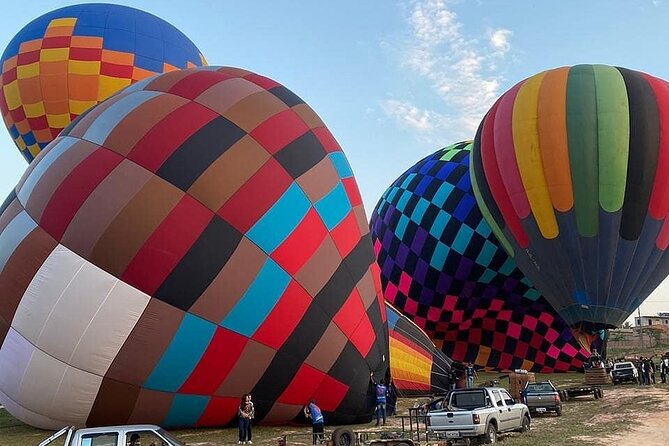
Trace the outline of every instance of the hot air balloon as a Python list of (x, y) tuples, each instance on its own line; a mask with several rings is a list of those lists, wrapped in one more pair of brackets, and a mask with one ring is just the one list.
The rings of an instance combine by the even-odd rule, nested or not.
[(487, 114), (479, 127), (472, 155), (471, 174), (478, 203), (494, 232), (522, 270), (569, 325), (591, 331), (620, 326), (669, 273), (669, 224), (666, 218), (669, 211), (669, 143), (664, 130), (669, 126), (669, 88), (665, 81), (637, 71), (604, 65), (578, 65), (545, 71), (520, 82), (500, 97)]
[(134, 84), (76, 119), (37, 157), (0, 210), (0, 403), (21, 421), (43, 428), (152, 422), (167, 426), (221, 426), (235, 419), (240, 395), (253, 392), (257, 419), (264, 423), (286, 423), (300, 416), (304, 402), (314, 397), (331, 424), (371, 420), (374, 404), (369, 385), (370, 371), (383, 377), (387, 368), (387, 325), (365, 213), (353, 173), (340, 146), (313, 110), (289, 89), (269, 78), (236, 68), (205, 68), (169, 72)]
[(26, 160), (30, 163), (46, 145), (77, 116), (119, 90), (137, 81), (158, 73), (197, 66), (206, 65), (205, 59), (195, 45), (177, 29), (162, 19), (140, 10), (125, 6), (106, 4), (82, 4), (61, 8), (40, 16), (21, 29), (8, 45), (0, 61), (2, 72), (1, 79), (0, 110), (12, 138)]
[(447, 356), (456, 361), (473, 363), (483, 367), (500, 370), (521, 368), (539, 372), (565, 371), (582, 367), (589, 354), (587, 342), (583, 348), (568, 326), (531, 284), (501, 247), (479, 210), (472, 191), (469, 173), (471, 141), (464, 141), (441, 149), (421, 160), (399, 177), (386, 191), (372, 213), (370, 225), (385, 298), (422, 328)]
[(405, 397), (425, 396), (447, 392), (449, 388), (449, 373), (451, 369), (452, 360), (442, 353), (429, 338), (425, 332), (388, 302), (385, 302), (386, 313), (388, 322), (390, 375), (395, 386), (398, 396)]

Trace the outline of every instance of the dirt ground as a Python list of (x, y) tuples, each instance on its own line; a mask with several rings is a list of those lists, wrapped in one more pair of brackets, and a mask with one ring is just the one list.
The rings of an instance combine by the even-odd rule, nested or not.
[(644, 406), (643, 410), (636, 409), (636, 415), (624, 433), (607, 435), (602, 437), (581, 436), (577, 438), (585, 443), (601, 445), (627, 446), (631, 445), (648, 446), (665, 446), (669, 444), (669, 394), (664, 388), (650, 387), (640, 388), (634, 385), (611, 388), (606, 395), (606, 400), (609, 407), (606, 412), (595, 416), (590, 422), (594, 423), (620, 423), (625, 417), (623, 412), (627, 402), (642, 393), (647, 397), (652, 397), (658, 399), (654, 404)]

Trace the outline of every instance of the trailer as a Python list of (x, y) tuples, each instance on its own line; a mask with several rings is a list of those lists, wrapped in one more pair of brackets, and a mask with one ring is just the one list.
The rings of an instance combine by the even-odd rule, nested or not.
[(600, 386), (588, 385), (581, 385), (579, 386), (574, 386), (566, 388), (560, 389), (559, 388), (558, 392), (562, 401), (568, 401), (575, 398), (583, 396), (587, 396), (592, 395), (595, 399), (599, 399), (603, 397), (603, 392)]

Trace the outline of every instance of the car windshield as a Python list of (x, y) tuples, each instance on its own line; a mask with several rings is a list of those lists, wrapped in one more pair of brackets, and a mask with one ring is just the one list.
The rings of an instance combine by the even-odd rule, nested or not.
[(158, 430), (158, 433), (164, 438), (170, 442), (171, 446), (185, 446), (185, 444), (178, 440), (172, 435), (163, 429), (162, 428)]
[(465, 409), (468, 410), (486, 406), (486, 395), (485, 391), (481, 390), (481, 391), (454, 393), (451, 399), (451, 406), (455, 408)]
[(539, 383), (535, 384), (528, 384), (527, 386), (527, 390), (531, 392), (550, 392), (554, 391), (550, 384), (546, 383)]
[(622, 364), (617, 364), (617, 369), (627, 369), (632, 368), (632, 364), (628, 363), (624, 363)]

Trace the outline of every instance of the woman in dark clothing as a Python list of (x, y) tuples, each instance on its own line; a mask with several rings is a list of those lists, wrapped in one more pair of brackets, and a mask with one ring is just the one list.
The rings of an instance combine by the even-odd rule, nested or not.
[(252, 444), (252, 429), (251, 431), (252, 420), (255, 414), (253, 405), (250, 394), (244, 394), (241, 399), (238, 413), (239, 435), (239, 439), (238, 444)]

